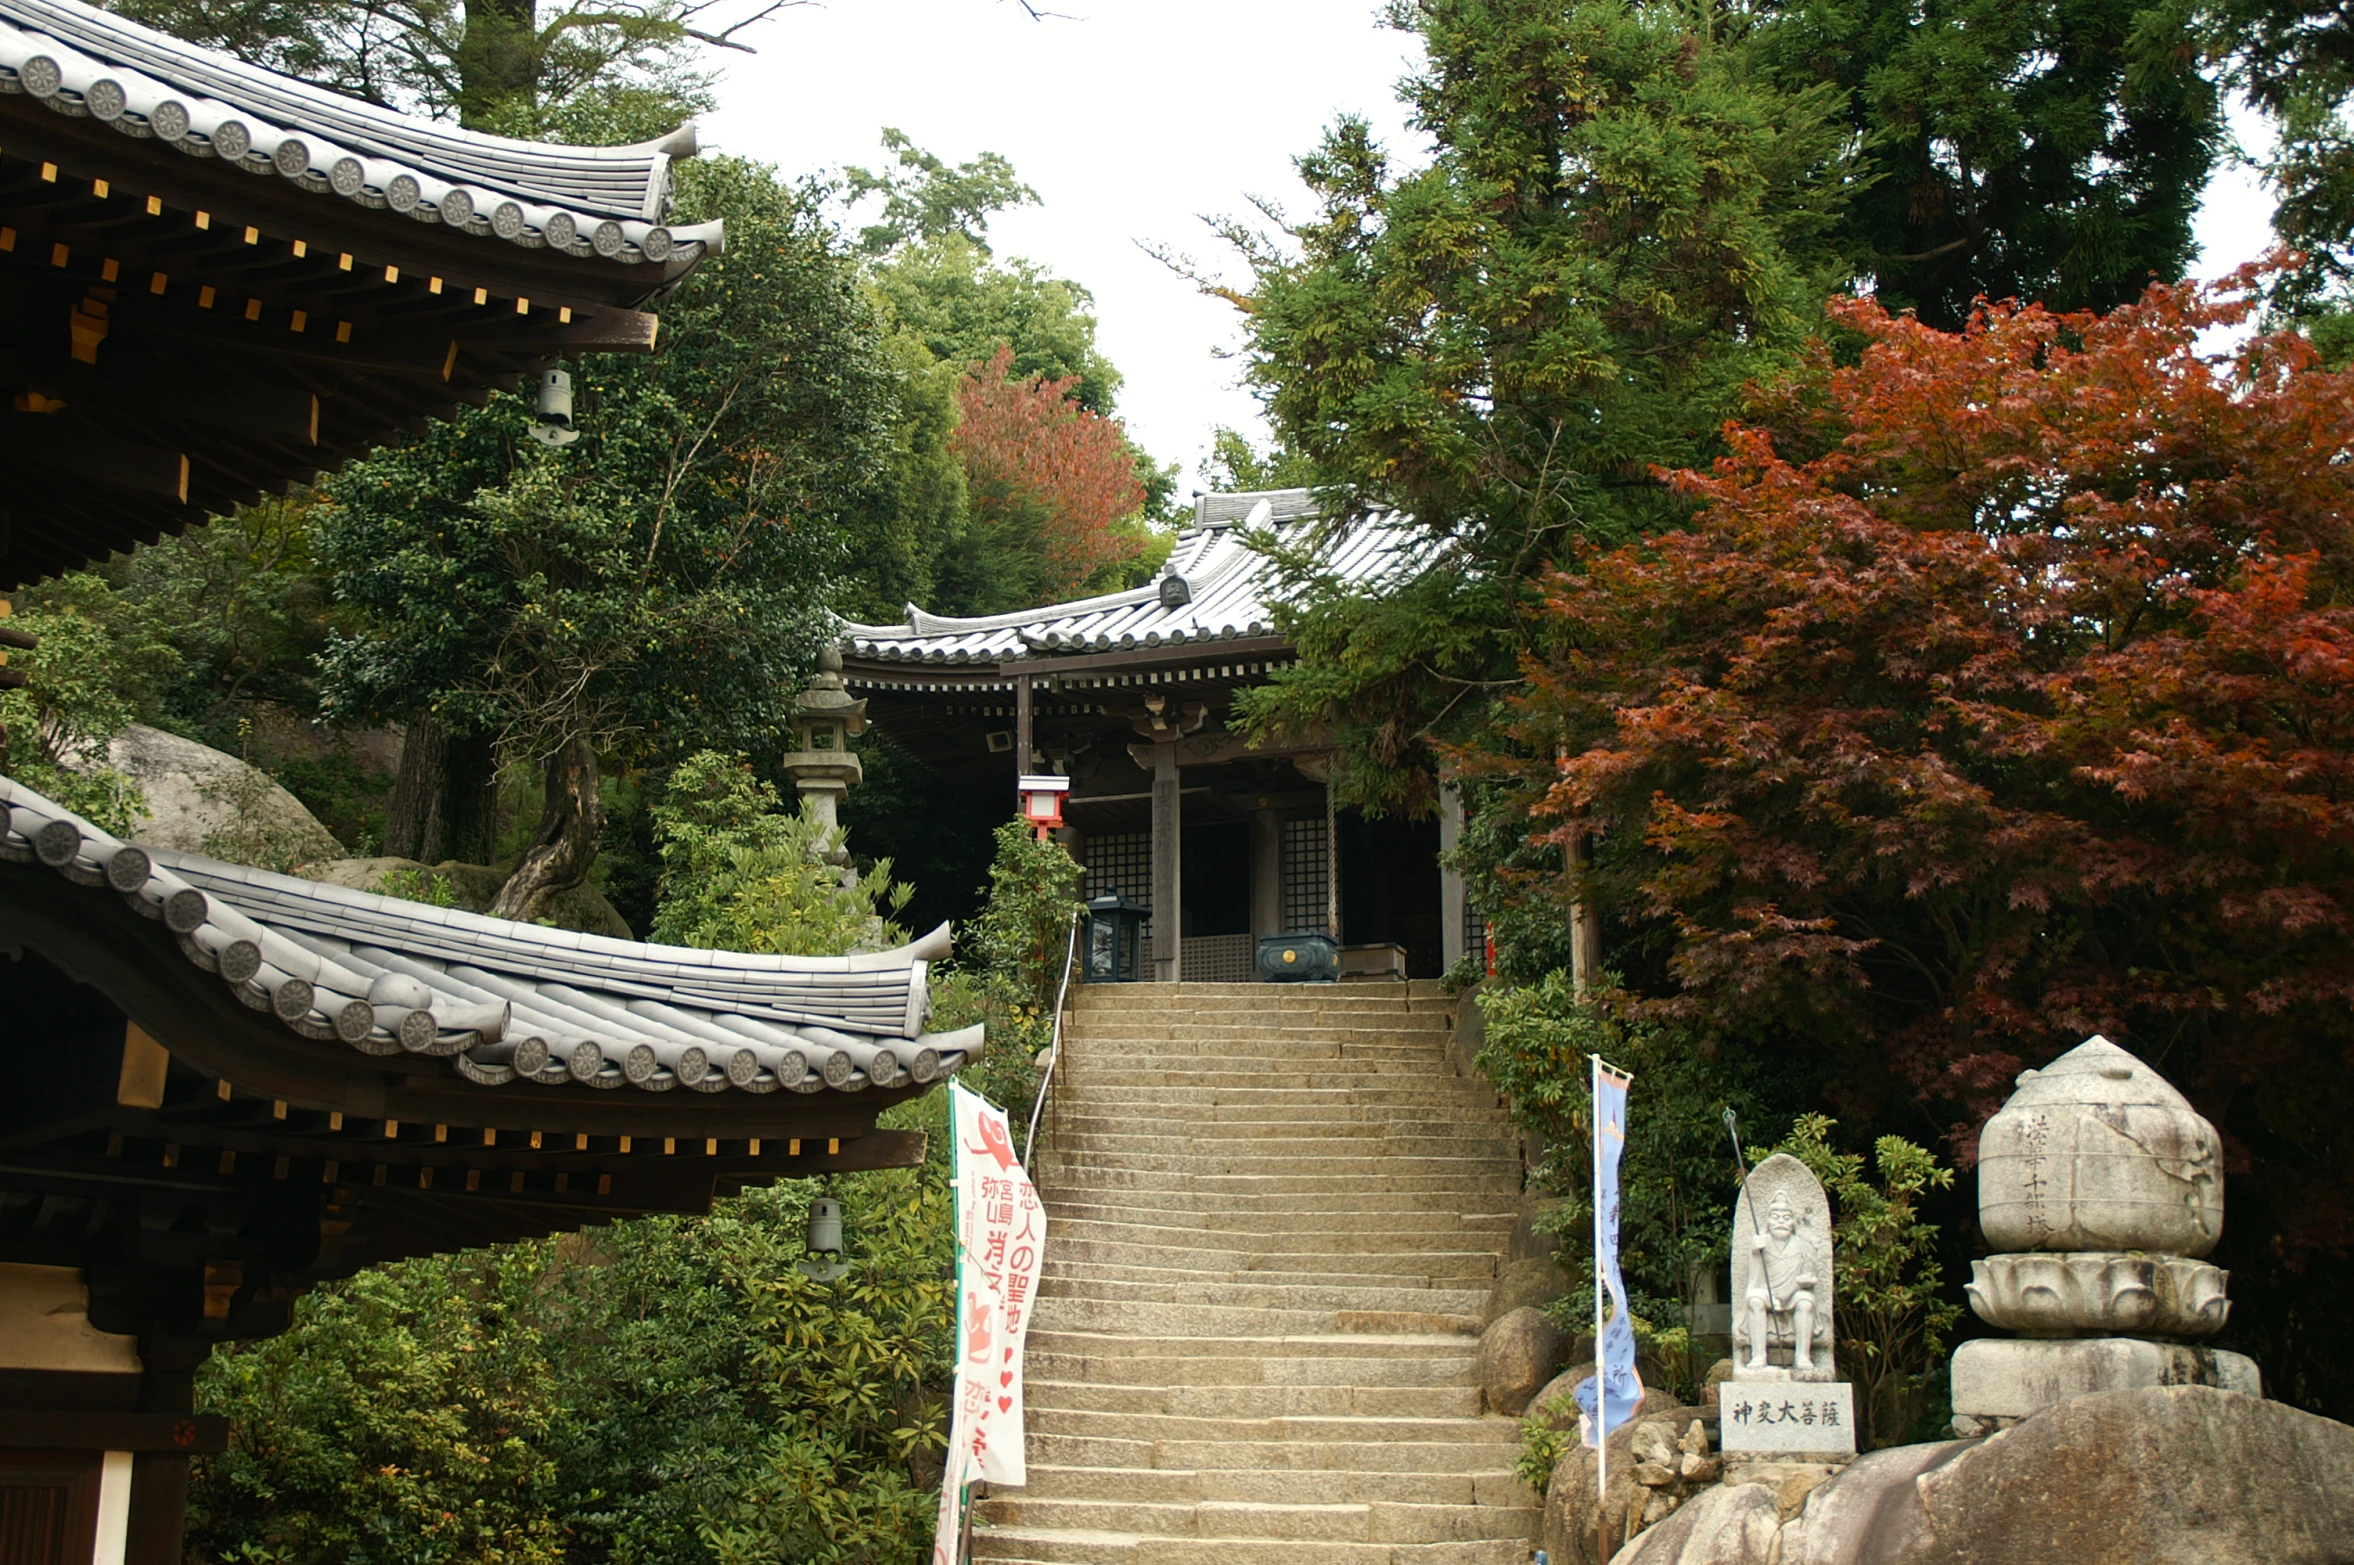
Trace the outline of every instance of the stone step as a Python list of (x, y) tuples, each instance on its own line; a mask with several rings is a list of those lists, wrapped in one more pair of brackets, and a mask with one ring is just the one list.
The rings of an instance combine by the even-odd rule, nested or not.
[[(1178, 1170), (1116, 1169), (1081, 1164), (1071, 1167), (1067, 1182), (1058, 1169), (1050, 1170), (1055, 1186), (1080, 1185), (1094, 1192), (1146, 1188), (1164, 1192), (1188, 1191), (1224, 1195), (1273, 1194), (1296, 1195), (1304, 1206), (1330, 1195), (1365, 1191), (1369, 1181), (1365, 1170), (1291, 1173), (1195, 1173)], [(1520, 1180), (1505, 1174), (1439, 1172), (1414, 1172), (1379, 1180), (1383, 1195), (1483, 1195), (1510, 1206), (1518, 1195)]]
[(1223, 1539), (1022, 1527), (974, 1529), (973, 1557), (1017, 1565), (1527, 1565), (1528, 1538), (1467, 1543), (1362, 1543), (1256, 1540), (1241, 1543)]
[(1073, 1174), (1287, 1175), (1348, 1174), (1382, 1179), (1385, 1189), (1391, 1181), (1434, 1175), (1508, 1179), (1517, 1187), (1522, 1165), (1517, 1157), (1490, 1152), (1476, 1156), (1453, 1152), (1378, 1151), (1346, 1146), (1341, 1150), (1228, 1152), (1219, 1150), (1163, 1151), (1109, 1147), (1068, 1147), (1058, 1152), (1057, 1166)]
[(1032, 1405), (1027, 1408), (1027, 1426), (1031, 1434), (1118, 1438), (1182, 1444), (1225, 1441), (1239, 1444), (1284, 1442), (1311, 1445), (1432, 1444), (1519, 1448), (1519, 1421), (1511, 1418), (1293, 1415), (1261, 1417), (1220, 1417), (1144, 1412), (1108, 1412), (1085, 1409)]
[(1182, 1087), (1317, 1086), (1358, 1088), (1411, 1087), (1421, 1090), (1462, 1080), (1436, 1061), (1381, 1058), (1270, 1058), (1262, 1056), (1203, 1058), (1105, 1055), (1087, 1059), (1075, 1047), (1067, 1062), (1071, 1067), (1070, 1084), (1077, 1090), (1101, 1086)]
[(1172, 1337), (1343, 1333), (1355, 1329), (1387, 1333), (1410, 1330), (1433, 1334), (1478, 1335), (1484, 1323), (1481, 1314), (1341, 1306), (1307, 1309), (1272, 1308), (1258, 1305), (1181, 1304), (1085, 1298), (1064, 1293), (1040, 1294), (1032, 1320), (1040, 1327)]
[(1444, 1059), (1450, 1032), (1440, 1018), (1420, 1027), (1353, 1018), (1307, 1021), (1285, 1018), (1242, 1020), (1199, 1020), (1175, 1018), (1157, 1022), (1124, 1022), (1088, 1025), (1066, 1030), (1072, 1058), (1101, 1057), (1113, 1052), (1160, 1052), (1182, 1057), (1195, 1053), (1241, 1057), (1302, 1051), (1304, 1056), (1330, 1053), (1353, 1056), (1360, 1051), (1411, 1054), (1437, 1062)]
[(1267, 1156), (1308, 1152), (1365, 1156), (1428, 1155), (1478, 1156), (1517, 1162), (1515, 1150), (1497, 1127), (1465, 1125), (1459, 1116), (1413, 1116), (1402, 1109), (1354, 1118), (1325, 1117), (1239, 1123), (1142, 1111), (1115, 1117), (1093, 1116), (1083, 1122), (1070, 1115), (1056, 1129), (1055, 1144), (1064, 1151), (1115, 1151), (1160, 1156), (1182, 1153)]
[(1278, 1385), (1115, 1384), (1089, 1377), (1066, 1380), (1044, 1378), (1033, 1371), (1026, 1394), (1032, 1403), (1077, 1411), (1162, 1414), (1198, 1418), (1260, 1419), (1306, 1417), (1361, 1417), (1453, 1420), (1479, 1417), (1480, 1389), (1473, 1385), (1391, 1386), (1374, 1384)]
[(1089, 1137), (1104, 1136), (1155, 1149), (1165, 1144), (1206, 1142), (1239, 1144), (1299, 1140), (1378, 1140), (1391, 1137), (1443, 1139), (1484, 1147), (1494, 1147), (1505, 1122), (1499, 1111), (1490, 1123), (1471, 1123), (1458, 1111), (1421, 1103), (1408, 1103), (1379, 1108), (1352, 1104), (1326, 1106), (1312, 1111), (1273, 1116), (1249, 1106), (1178, 1114), (1141, 1105), (1125, 1113), (1065, 1112), (1057, 1128), (1058, 1140), (1085, 1146)]
[(1445, 1281), (1461, 1287), (1492, 1280), (1498, 1267), (1493, 1251), (1393, 1252), (1339, 1257), (1302, 1252), (1251, 1252), (1236, 1248), (1127, 1243), (1114, 1240), (1070, 1239), (1058, 1234), (1045, 1259), (1050, 1269), (1060, 1264), (1127, 1268), (1172, 1273), (1196, 1281), (1297, 1281), (1321, 1279), (1337, 1283), (1363, 1282), (1408, 1284)]
[(1483, 1238), (1502, 1240), (1512, 1224), (1511, 1212), (1462, 1212), (1452, 1197), (1398, 1212), (1333, 1211), (1327, 1212), (1205, 1211), (1124, 1203), (1141, 1197), (1139, 1192), (1121, 1192), (1122, 1200), (1048, 1197), (1046, 1207), (1057, 1238), (1236, 1249), (1252, 1253), (1377, 1253), (1388, 1247), (1417, 1251), (1458, 1250)]
[(1084, 1299), (1109, 1303), (1228, 1307), (1276, 1311), (1391, 1311), (1476, 1316), (1486, 1309), (1490, 1288), (1462, 1289), (1401, 1286), (1392, 1281), (1371, 1286), (1258, 1282), (1195, 1282), (1107, 1277), (1095, 1272), (1050, 1272), (1052, 1287), (1042, 1288), (1042, 1309), (1047, 1295), (1060, 1302)]
[[(1200, 1336), (1175, 1340), (1060, 1327), (1039, 1321), (1029, 1335), (1026, 1360), (1036, 1375), (1058, 1378), (1098, 1378), (1135, 1383), (1158, 1371), (1151, 1366), (1185, 1367), (1202, 1376), (1231, 1375), (1272, 1383), (1335, 1383), (1334, 1376), (1353, 1375), (1392, 1384), (1456, 1383), (1438, 1377), (1468, 1374), (1477, 1346), (1453, 1333), (1360, 1331), (1257, 1335)], [(1095, 1366), (1083, 1372), (1072, 1370), (1064, 1360)], [(1371, 1365), (1390, 1365), (1376, 1376)]]
[(1388, 1500), (1368, 1502), (1151, 1501), (1043, 1498), (1025, 1490), (985, 1501), (979, 1514), (991, 1526), (1107, 1531), (1129, 1528), (1165, 1537), (1377, 1543), (1427, 1543), (1530, 1538), (1541, 1523), (1541, 1509), (1492, 1506), (1402, 1503)]
[(1338, 1108), (1428, 1107), (1460, 1109), (1463, 1113), (1497, 1108), (1495, 1095), (1483, 1086), (1459, 1078), (1436, 1076), (1409, 1089), (1365, 1083), (1349, 1085), (1283, 1085), (1241, 1078), (1231, 1084), (1176, 1088), (1090, 1080), (1082, 1065), (1068, 1078), (1057, 1077), (1066, 1112), (1111, 1112), (1177, 1115), (1229, 1109), (1323, 1112)]
[(1026, 1489), (1008, 1492), (1022, 1497), (1162, 1501), (1222, 1500), (1282, 1504), (1312, 1494), (1319, 1503), (1360, 1503), (1378, 1501), (1407, 1504), (1466, 1505), (1511, 1509), (1536, 1506), (1540, 1500), (1509, 1471), (1430, 1474), (1386, 1472), (1249, 1470), (1212, 1468), (1192, 1470), (1067, 1467), (1031, 1462)]
[[(1314, 1441), (1303, 1439), (1262, 1441), (1153, 1439), (1046, 1432), (1032, 1427), (1028, 1437), (1029, 1460), (1053, 1465), (1232, 1469), (1294, 1472), (1336, 1470), (1403, 1473), (1474, 1474), (1508, 1469), (1515, 1447), (1509, 1441)], [(1508, 1422), (1516, 1440), (1518, 1425)]]
[(1401, 1005), (1416, 1001), (1439, 1002), (1451, 1008), (1460, 998), (1448, 995), (1436, 980), (1358, 980), (1332, 985), (1273, 984), (1262, 981), (1223, 982), (1189, 981), (1173, 984), (1102, 984), (1081, 986), (1073, 992), (1078, 1006), (1166, 1008), (1181, 1001), (1198, 1004), (1230, 1001), (1268, 1006), (1283, 1004), (1382, 1003)]

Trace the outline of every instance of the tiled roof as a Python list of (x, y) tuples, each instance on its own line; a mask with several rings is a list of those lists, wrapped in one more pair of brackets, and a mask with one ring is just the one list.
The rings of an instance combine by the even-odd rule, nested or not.
[(672, 230), (662, 225), (669, 201), (671, 158), (695, 151), (691, 126), (660, 142), (615, 148), (572, 147), (510, 140), (407, 116), (205, 50), (76, 0), (0, 0), (0, 93), (28, 94), (59, 114), (97, 119), (126, 136), (160, 140), (193, 157), (210, 158), (412, 220), (439, 224), (521, 245), (622, 262), (688, 263), (723, 242), (719, 222)]
[[(1292, 490), (1205, 496), (1196, 506), (1197, 525), (1181, 533), (1161, 575), (1145, 587), (1016, 613), (962, 618), (929, 614), (910, 603), (906, 622), (898, 625), (844, 624), (844, 653), (866, 660), (934, 664), (991, 664), (1052, 655), (1237, 640), (1278, 634), (1269, 600), (1273, 585), (1267, 561), (1243, 542), (1243, 531), (1273, 527), (1291, 535), (1316, 523), (1319, 514), (1311, 490)], [(1351, 529), (1334, 544), (1328, 564), (1343, 580), (1372, 582), (1408, 567), (1425, 541), (1397, 524), (1379, 518)]]
[(220, 977), (243, 1002), (305, 1037), (371, 1054), (445, 1057), (465, 1079), (490, 1087), (518, 1081), (648, 1090), (843, 1092), (939, 1080), (982, 1051), (982, 1028), (925, 1036), (928, 963), (950, 954), (947, 925), (898, 950), (840, 957), (758, 955), (650, 945), (490, 918), (123, 842), (22, 785), (0, 776), (0, 858), (45, 864), (92, 895), (116, 895), (172, 931), (189, 962)]

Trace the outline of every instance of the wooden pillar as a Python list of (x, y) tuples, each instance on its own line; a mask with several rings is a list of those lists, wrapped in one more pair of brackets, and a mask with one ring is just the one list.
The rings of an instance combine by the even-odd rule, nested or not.
[(1442, 784), (1439, 796), (1440, 906), (1443, 966), (1451, 968), (1466, 955), (1467, 897), (1463, 876), (1450, 860), (1459, 844), (1465, 820), (1460, 793), (1452, 784)]
[(1151, 825), (1154, 981), (1175, 982), (1182, 980), (1181, 939), (1181, 795), (1176, 743), (1174, 738), (1154, 744)]
[(1284, 922), (1282, 870), (1281, 819), (1274, 809), (1256, 809), (1250, 821), (1250, 930), (1255, 938), (1286, 932)]
[(1028, 674), (1015, 676), (1016, 712), (1016, 776), (1034, 774), (1034, 718), (1032, 681)]
[(1324, 786), (1324, 799), (1326, 834), (1326, 909), (1327, 931), (1337, 945), (1342, 939), (1342, 924), (1340, 903), (1341, 871), (1337, 816), (1329, 777)]

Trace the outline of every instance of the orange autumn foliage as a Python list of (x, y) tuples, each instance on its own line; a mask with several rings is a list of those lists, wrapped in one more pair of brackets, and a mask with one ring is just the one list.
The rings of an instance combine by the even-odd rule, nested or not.
[(974, 533), (971, 557), (988, 562), (988, 580), (974, 585), (999, 608), (1025, 607), (1066, 599), (1116, 586), (1123, 567), (1146, 551), (1148, 538), (1136, 521), (1147, 498), (1120, 423), (1083, 408), (1071, 397), (1078, 379), (1015, 378), (1010, 349), (1001, 347), (991, 361), (974, 365), (957, 389), (960, 422), (954, 441), (964, 464)]
[[(2220, 362), (2200, 355), (2199, 334), (2248, 319), (2253, 270), (2217, 286), (2160, 287), (2105, 316), (1986, 306), (1957, 334), (1841, 300), (1832, 315), (1868, 343), (1858, 364), (1835, 368), (1827, 356), (1709, 471), (1666, 475), (1698, 508), (1684, 529), (1590, 558), (1551, 581), (1511, 731), (1528, 837), (1558, 844), (1572, 815), (1595, 830), (1613, 949), (1641, 1008), (1702, 1038), (1824, 1067), (1849, 1113), (1944, 1126), (1960, 1154), (2018, 1073), (2101, 1031), (2151, 1060), (2223, 1127), (2233, 1167), (2225, 1264), (2265, 1267), (2277, 1294), (2237, 1305), (2308, 1402), (2354, 1398), (2321, 1342), (2321, 1278), (2354, 1276), (2354, 376), (2330, 372), (2296, 335), (2257, 335)], [(1529, 876), (1528, 897), (1555, 896), (1558, 877)]]

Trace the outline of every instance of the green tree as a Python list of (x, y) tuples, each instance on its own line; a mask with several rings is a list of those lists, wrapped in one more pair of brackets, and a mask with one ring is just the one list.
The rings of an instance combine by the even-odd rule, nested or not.
[(1485, 681), (1510, 678), (1534, 576), (1592, 540), (1615, 541), (1661, 523), (1678, 509), (1651, 471), (1706, 459), (1745, 382), (1772, 376), (1798, 354), (1840, 269), (1834, 238), (1860, 164), (1831, 85), (1792, 91), (1765, 79), (1715, 10), (1601, 0), (1429, 0), (1391, 15), (1421, 37), (1428, 63), (1402, 89), (1435, 152), (1428, 166), (1396, 173), (1361, 121), (1343, 120), (1299, 166), (1320, 207), (1282, 244), (1230, 227), (1255, 275), (1247, 303), (1252, 370), (1279, 440), (1364, 509), (1396, 507), (1415, 519), (1419, 576), (1356, 591), (1324, 579), (1314, 547), (1280, 555), (1301, 662), (1246, 705), (1262, 727), (1336, 725), (1345, 743), (1342, 796), (1372, 804), (1427, 789), (1425, 738), (1435, 725), (1476, 722)]
[(1841, 89), (1844, 123), (1867, 150), (1869, 177), (1859, 183), (1838, 230), (1838, 247), (1882, 302), (1950, 330), (1960, 324), (1979, 295), (2047, 303), (2055, 308), (2105, 308), (2137, 297), (2150, 278), (2179, 279), (2193, 257), (2191, 222), (2224, 135), (2219, 88), (2201, 66), (2198, 34), (2188, 8), (2145, 0), (2097, 0), (2060, 6), (2045, 0), (1939, 0), (1920, 6), (1877, 0), (1792, 0), (1759, 9), (1732, 25), (1751, 27), (1762, 78), (1798, 92), (1827, 81)]
[[(365, 628), (338, 636), (325, 658), (328, 697), (341, 718), (423, 716), (456, 737), (495, 737), (512, 763), (545, 769), (542, 820), (492, 911), (506, 917), (537, 918), (554, 894), (588, 874), (604, 826), (598, 772), (608, 754), (626, 765), (659, 765), (700, 747), (766, 751), (782, 746), (792, 691), (827, 626), (823, 593), (851, 546), (845, 534), (887, 450), (894, 381), (852, 266), (815, 212), (816, 195), (750, 163), (721, 160), (681, 166), (680, 203), (689, 214), (728, 218), (732, 244), (690, 276), (666, 308), (664, 345), (655, 355), (584, 360), (574, 388), (582, 440), (552, 453), (525, 438), (528, 399), (506, 395), (437, 427), (418, 443), (356, 463), (332, 483), (320, 523), (322, 551)], [(388, 833), (388, 849), (406, 856), (433, 856)]]
[(1243, 432), (1228, 426), (1217, 426), (1213, 432), (1212, 444), (1199, 469), (1202, 480), (1213, 492), (1243, 492), (1313, 486), (1319, 481), (1311, 464), (1278, 442), (1262, 454)]
[(778, 0), (387, 0), (126, 0), (115, 8), (138, 21), (248, 61), (367, 101), (507, 135), (577, 141), (640, 141), (665, 134), (710, 102), (706, 47), (747, 48), (742, 33), (784, 7)]
[(859, 249), (876, 258), (907, 245), (939, 241), (955, 234), (987, 254), (986, 232), (990, 218), (997, 212), (1039, 203), (1037, 191), (1019, 181), (1009, 160), (999, 153), (984, 151), (976, 159), (952, 167), (936, 155), (915, 146), (903, 131), (886, 126), (880, 137), (897, 164), (877, 172), (855, 166), (845, 169), (845, 196), (852, 204), (878, 194), (885, 199), (880, 219), (859, 231)]

